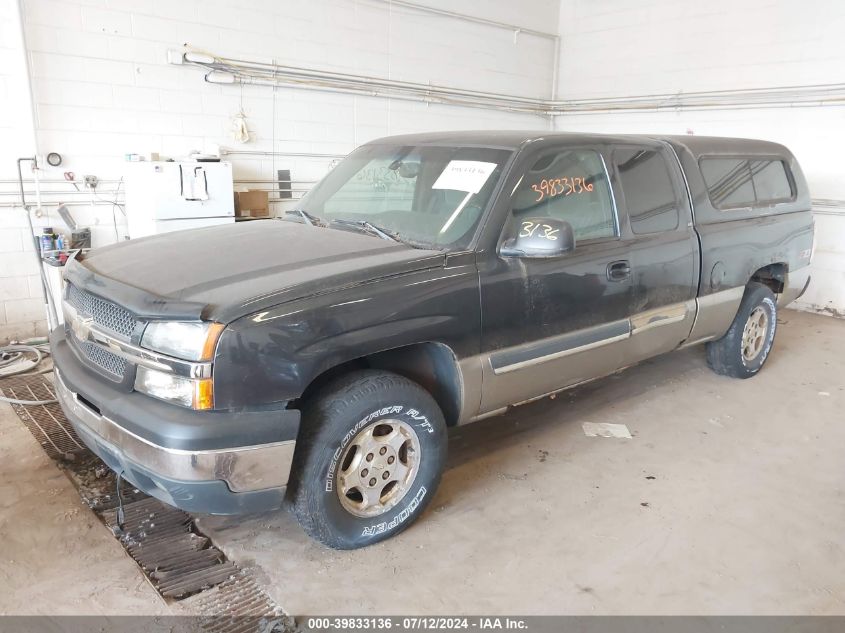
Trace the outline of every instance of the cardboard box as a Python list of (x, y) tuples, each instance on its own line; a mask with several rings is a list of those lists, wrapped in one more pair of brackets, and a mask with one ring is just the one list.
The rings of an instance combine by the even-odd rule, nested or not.
[(235, 192), (235, 216), (256, 218), (263, 217), (269, 217), (269, 201), (268, 192), (264, 190), (249, 190), (244, 192)]

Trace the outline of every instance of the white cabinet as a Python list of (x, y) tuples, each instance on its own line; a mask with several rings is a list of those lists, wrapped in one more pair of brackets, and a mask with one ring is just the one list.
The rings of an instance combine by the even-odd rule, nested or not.
[(233, 180), (231, 162), (162, 162), (149, 162), (127, 163), (126, 188), (126, 212), (129, 237), (134, 238), (166, 232), (234, 222)]

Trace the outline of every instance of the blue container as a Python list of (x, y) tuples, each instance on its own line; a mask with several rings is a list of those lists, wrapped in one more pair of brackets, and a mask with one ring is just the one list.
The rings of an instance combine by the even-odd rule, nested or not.
[(40, 238), (40, 244), (42, 253), (54, 250), (53, 231), (51, 227), (47, 227), (43, 229), (42, 234)]

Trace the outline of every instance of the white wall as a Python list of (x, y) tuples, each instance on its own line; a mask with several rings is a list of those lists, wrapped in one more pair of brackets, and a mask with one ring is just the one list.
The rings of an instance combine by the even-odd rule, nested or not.
[[(231, 155), (240, 188), (268, 188), (276, 169), (291, 168), (296, 189), (305, 190), (331, 165), (332, 158), (284, 156), (284, 152), (342, 155), (373, 137), (412, 131), (467, 128), (547, 128), (547, 120), (530, 115), (280, 88), (204, 84), (200, 70), (166, 64), (166, 51), (185, 44), (220, 55), (534, 97), (550, 97), (554, 61), (552, 40), (443, 16), (423, 14), (371, 0), (22, 0), (26, 49), (19, 42), (15, 0), (0, 0), (0, 255), (0, 341), (30, 336), (45, 329), (37, 272), (24, 250), (30, 247), (24, 214), (17, 205), (14, 160), (34, 152), (25, 61), (31, 66), (38, 154), (57, 151), (66, 159), (61, 168), (43, 168), (43, 216), (35, 224), (63, 228), (54, 210), (58, 201), (70, 202), (80, 224), (92, 226), (95, 248), (126, 235), (121, 212), (110, 204), (124, 170), (123, 154), (156, 152), (173, 158), (212, 144), (254, 153)], [(840, 34), (845, 28), (845, 4), (835, 0), (778, 1), (614, 0), (533, 0), (517, 3), (506, 0), (418, 0), (434, 7), (561, 34), (557, 96), (574, 99), (845, 82), (845, 53)], [(562, 115), (554, 122), (558, 129), (595, 131), (715, 134), (759, 137), (783, 142), (796, 153), (808, 177), (813, 198), (835, 201), (817, 209), (818, 247), (813, 265), (815, 278), (801, 305), (813, 309), (845, 312), (845, 189), (838, 142), (845, 128), (845, 107), (824, 106), (765, 109), (670, 110)], [(239, 147), (228, 135), (230, 120), (243, 106), (254, 141)], [(103, 183), (95, 195), (63, 181), (63, 171), (97, 175)]]
[[(0, 140), (0, 178), (11, 179), (16, 172), (16, 158), (34, 154), (35, 147), (26, 60), (17, 6), (8, 0), (0, 3)], [(32, 336), (34, 332), (33, 321), (45, 318), (39, 297), (41, 292), (39, 278), (32, 274), (34, 269), (32, 254), (23, 251), (28, 245), (25, 217), (21, 210), (0, 207), (0, 344), (7, 338), (8, 322), (23, 324), (10, 329), (12, 333)], [(13, 186), (7, 183), (0, 185), (0, 190)], [(0, 203), (6, 198), (0, 195)]]
[[(223, 86), (205, 83), (199, 69), (166, 64), (166, 51), (186, 44), (215, 54), (470, 89), (543, 97), (550, 96), (554, 62), (553, 40), (444, 16), (425, 14), (370, 0), (23, 0), (27, 56), (31, 65), (39, 153), (58, 152), (66, 159), (60, 168), (45, 167), (41, 174), (48, 191), (39, 225), (63, 227), (55, 212), (56, 201), (74, 201), (72, 210), (80, 224), (92, 226), (94, 247), (116, 240), (110, 204), (124, 169), (123, 154), (157, 152), (174, 158), (212, 144), (258, 153), (232, 156), (236, 180), (270, 180), (277, 169), (291, 168), (295, 188), (305, 189), (328, 170), (331, 158), (292, 158), (270, 152), (344, 154), (371, 138), (404, 132), (468, 128), (548, 128), (550, 122), (538, 116), (282, 88)], [(37, 273), (23, 249), (30, 247), (23, 212), (15, 206), (14, 159), (34, 151), (11, 133), (26, 126), (20, 123), (21, 66), (13, 37), (15, 0), (0, 0), (0, 73), (15, 67), (16, 79), (0, 74), (0, 127), (4, 141), (0, 147), (0, 252), (0, 259), (0, 342), (44, 331)], [(429, 0), (431, 6), (554, 33), (559, 0), (533, 0), (516, 4), (507, 0)], [(239, 147), (229, 136), (231, 118), (243, 107), (255, 141)], [(64, 171), (98, 176), (103, 182), (97, 196), (63, 181)], [(116, 210), (117, 232), (120, 238), (126, 233), (120, 210)], [(271, 188), (271, 183), (241, 183), (244, 188)]]
[[(841, 43), (845, 25), (845, 4), (839, 0), (808, 0), (798, 3), (787, 0), (711, 0), (703, 3), (696, 0), (562, 0), (560, 16), (561, 53), (558, 96), (573, 100), (706, 91), (845, 83), (845, 46)], [(557, 116), (556, 129), (616, 133), (662, 133), (739, 136), (772, 140), (785, 144), (795, 153), (808, 179), (813, 198), (835, 201), (816, 210), (817, 249), (813, 263), (813, 282), (797, 307), (845, 314), (845, 181), (841, 147), (845, 136), (845, 106), (800, 107), (786, 105), (769, 109), (671, 109), (649, 112), (606, 112)]]

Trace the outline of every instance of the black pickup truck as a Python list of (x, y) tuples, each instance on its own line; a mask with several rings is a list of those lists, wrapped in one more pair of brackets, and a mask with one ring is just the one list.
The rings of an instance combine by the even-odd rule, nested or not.
[(99, 249), (66, 266), (63, 310), (66, 324), (52, 333), (58, 396), (83, 441), (113, 469), (146, 493), (192, 512), (245, 513), (282, 507), (287, 500), (307, 533), (333, 548), (358, 548), (398, 533), (419, 516), (435, 494), (447, 453), (447, 429), (609, 374), (658, 354), (706, 341), (707, 363), (720, 374), (746, 379), (760, 370), (772, 348), (778, 308), (799, 297), (808, 284), (813, 237), (810, 197), (799, 164), (785, 147), (769, 142), (724, 138), (591, 135), (525, 132), (456, 132), (392, 137), (365, 144), (341, 161), (285, 218), (165, 234)]

